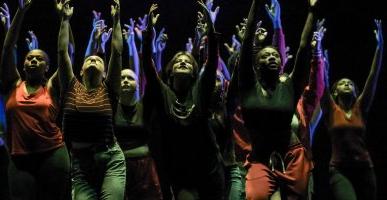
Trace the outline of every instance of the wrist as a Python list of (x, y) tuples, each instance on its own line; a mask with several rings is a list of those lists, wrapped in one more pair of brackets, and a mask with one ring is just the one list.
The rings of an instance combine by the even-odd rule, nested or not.
[(273, 23), (273, 28), (276, 29), (282, 29), (281, 20), (274, 20)]

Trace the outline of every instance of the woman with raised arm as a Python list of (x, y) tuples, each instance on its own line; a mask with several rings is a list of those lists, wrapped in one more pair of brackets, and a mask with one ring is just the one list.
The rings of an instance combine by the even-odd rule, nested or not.
[(1, 57), (0, 78), (2, 83), (5, 106), (7, 125), (7, 141), (11, 157), (10, 170), (10, 187), (12, 197), (16, 199), (64, 199), (67, 195), (69, 191), (70, 167), (68, 152), (66, 148), (60, 128), (56, 125), (56, 119), (59, 112), (60, 100), (60, 90), (57, 79), (55, 74), (47, 80), (45, 75), (49, 66), (49, 59), (47, 54), (43, 51), (39, 49), (35, 49), (27, 53), (24, 62), (24, 66), (25, 80), (22, 80), (17, 69), (16, 62), (16, 44), (24, 16), (33, 2), (30, 0), (19, 0), (19, 7), (16, 13), (6, 36)]
[[(208, 12), (206, 9), (205, 17), (209, 27), (208, 40), (209, 48), (208, 59), (203, 73), (199, 77), (197, 64), (192, 55), (187, 52), (180, 52), (175, 55), (169, 63), (166, 69), (168, 81), (166, 84), (159, 78), (151, 58), (152, 48), (151, 49), (153, 21), (149, 23), (143, 47), (143, 64), (144, 70), (147, 80), (146, 90), (145, 94), (150, 96), (153, 101), (158, 117), (161, 128), (163, 152), (169, 181), (171, 185), (176, 199), (224, 199), (224, 174), (221, 162), (221, 157), (216, 142), (215, 137), (211, 132), (208, 125), (209, 111), (212, 93), (214, 89), (216, 76), (216, 71), (218, 59), (217, 54), (217, 42), (215, 36), (215, 31)], [(155, 8), (151, 7), (150, 14), (152, 15)], [(198, 2), (204, 10), (205, 4)]]
[(115, 134), (120, 145), (124, 153), (126, 161), (126, 182), (125, 199), (129, 200), (146, 199), (151, 199), (153, 200), (162, 199), (161, 190), (155, 164), (150, 152), (148, 144), (150, 135), (149, 129), (145, 127), (145, 112), (149, 112), (145, 106), (153, 107), (149, 105), (143, 105), (143, 100), (136, 97), (139, 89), (139, 83), (137, 75), (130, 69), (125, 69), (121, 71), (121, 91), (114, 122), (115, 122)]
[(357, 87), (353, 81), (347, 78), (343, 78), (337, 81), (331, 88), (331, 94), (329, 91), (328, 73), (326, 73), (326, 84), (325, 101), (323, 105), (323, 112), (327, 112), (328, 120), (328, 130), (330, 135), (332, 147), (332, 151), (330, 163), (330, 186), (332, 193), (334, 199), (339, 200), (346, 199), (371, 200), (376, 199), (376, 179), (371, 158), (366, 147), (365, 139), (367, 115), (372, 104), (377, 85), (377, 82), (382, 62), (383, 48), (383, 43), (382, 26), (380, 20), (375, 20), (376, 28), (375, 32), (377, 44), (373, 60), (369, 74), (362, 92), (358, 95)]
[[(301, 38), (300, 45), (298, 50), (294, 68), (290, 75), (280, 75), (281, 67), (281, 59), (280, 54), (276, 48), (269, 46), (262, 48), (256, 55), (255, 59), (252, 59), (253, 53), (253, 43), (255, 28), (257, 21), (257, 14), (261, 1), (254, 0), (251, 7), (247, 23), (247, 27), (242, 46), (239, 67), (239, 85), (241, 102), (242, 114), (245, 126), (249, 130), (252, 147), (252, 150), (248, 157), (246, 183), (246, 195), (247, 199), (269, 199), (279, 187), (280, 188), (282, 197), (289, 199), (300, 199), (305, 195), (307, 182), (304, 178), (311, 167), (310, 163), (306, 160), (304, 155), (305, 149), (300, 145), (292, 145), (295, 143), (291, 139), (291, 126), (292, 117), (295, 112), (297, 102), (303, 90), (303, 75), (306, 71), (306, 64), (301, 62), (306, 60), (306, 46), (308, 38), (310, 34), (313, 22), (313, 9), (310, 10)], [(313, 8), (316, 2), (311, 0), (308, 4)], [(283, 169), (277, 170), (277, 164)], [(294, 156), (299, 158), (293, 161)], [(281, 167), (282, 160), (285, 161)], [(288, 171), (291, 172), (288, 176)]]
[(95, 55), (91, 55), (85, 58), (80, 74), (83, 80), (78, 81), (73, 72), (72, 67), (68, 53), (69, 33), (69, 21), (74, 9), (69, 7), (69, 0), (66, 0), (61, 7), (61, 14), (62, 20), (58, 40), (58, 61), (60, 68), (58, 72), (62, 89), (65, 93), (65, 99), (63, 123), (63, 128), (64, 134), (68, 137), (71, 142), (72, 165), (71, 169), (72, 173), (73, 199), (78, 200), (92, 199), (117, 200), (124, 200), (125, 178), (125, 159), (121, 149), (117, 143), (113, 132), (113, 113), (115, 112), (120, 90), (120, 81), (122, 46), (122, 37), (120, 21), (120, 5), (119, 0), (114, 0), (111, 9), (111, 14), (113, 18), (113, 25), (111, 51), (107, 75), (105, 79), (105, 67), (103, 59)]

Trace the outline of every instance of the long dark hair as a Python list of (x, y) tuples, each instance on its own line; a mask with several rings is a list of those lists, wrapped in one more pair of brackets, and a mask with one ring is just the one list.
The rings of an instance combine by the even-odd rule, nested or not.
[(169, 86), (172, 82), (171, 78), (172, 79), (173, 78), (171, 75), (173, 67), (173, 66), (176, 62), (177, 58), (182, 55), (189, 57), (192, 62), (191, 63), (193, 67), (193, 77), (195, 81), (198, 75), (198, 65), (195, 59), (192, 54), (186, 51), (178, 51), (174, 56), (168, 63), (166, 66), (164, 76), (165, 74), (164, 80), (166, 80)]

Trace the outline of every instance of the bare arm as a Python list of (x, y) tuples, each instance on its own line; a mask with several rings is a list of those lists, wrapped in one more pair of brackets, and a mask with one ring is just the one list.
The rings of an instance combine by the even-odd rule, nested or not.
[(207, 112), (209, 104), (210, 104), (211, 96), (215, 86), (216, 72), (218, 65), (219, 58), (218, 57), (218, 43), (216, 38), (214, 25), (211, 17), (210, 12), (204, 3), (198, 2), (203, 9), (204, 18), (206, 22), (208, 29), (207, 35), (208, 43), (208, 52), (203, 52), (208, 55), (207, 59), (202, 76), (200, 78), (200, 90), (201, 94), (200, 94), (202, 105), (203, 112)]
[(20, 79), (20, 75), (17, 69), (16, 56), (16, 44), (24, 16), (31, 4), (31, 0), (19, 0), (19, 7), (10, 26), (6, 35), (3, 47), (0, 64), (0, 77), (2, 84), (2, 88), (12, 88)]
[(256, 80), (255, 78), (255, 74), (253, 68), (253, 42), (257, 21), (258, 16), (257, 15), (258, 10), (258, 6), (256, 2), (258, 0), (253, 0), (252, 3), (249, 13), (246, 28), (246, 32), (244, 33), (242, 45), (241, 50), (240, 60), (238, 69), (239, 71), (239, 75), (238, 79), (239, 85), (239, 89), (243, 91), (253, 86), (254, 86)]
[(300, 96), (304, 88), (303, 88), (305, 81), (303, 80), (306, 75), (306, 66), (308, 65), (306, 61), (307, 53), (307, 47), (308, 43), (312, 30), (313, 25), (315, 20), (314, 17), (315, 13), (314, 12), (317, 1), (315, 0), (309, 0), (309, 4), (310, 8), (308, 14), (303, 30), (299, 46), (295, 59), (295, 63), (291, 72), (290, 76), (293, 80), (295, 91), (295, 96), (297, 100)]
[(380, 70), (382, 64), (383, 46), (384, 44), (382, 32), (382, 27), (381, 20), (375, 20), (376, 25), (377, 29), (375, 31), (376, 38), (377, 42), (377, 44), (374, 56), (369, 74), (362, 92), (359, 97), (359, 100), (361, 104), (362, 110), (365, 114), (368, 112), (372, 104), (376, 89), (377, 85), (377, 81), (379, 76)]
[(272, 45), (277, 48), (280, 54), (282, 66), (281, 69), (281, 74), (286, 63), (286, 51), (285, 38), (282, 27), (281, 18), (281, 9), (278, 0), (272, 0), (271, 2), (271, 6), (269, 7), (266, 3), (266, 10), (268, 14), (271, 19), (273, 25), (274, 31), (272, 42)]
[[(152, 4), (149, 13), (149, 19), (148, 26), (144, 33), (144, 37), (142, 41), (143, 43), (143, 48), (142, 65), (144, 72), (146, 80), (144, 99), (146, 95), (153, 98), (153, 103), (155, 102), (162, 107), (162, 86), (162, 82), (158, 75), (155, 65), (152, 58), (152, 47), (153, 31), (153, 27), (157, 21), (157, 17), (154, 16), (154, 11), (158, 8), (157, 4)], [(148, 101), (144, 101), (144, 105), (150, 105)]]
[(114, 0), (114, 5), (111, 6), (111, 12), (113, 19), (112, 41), (111, 44), (111, 53), (109, 62), (107, 78), (107, 82), (110, 87), (110, 88), (113, 93), (118, 95), (120, 90), (120, 86), (122, 62), (123, 39), (122, 36), (120, 20), (120, 5), (119, 0)]
[(66, 91), (71, 79), (74, 77), (71, 60), (69, 54), (68, 48), (69, 44), (69, 34), (70, 26), (69, 21), (71, 17), (73, 12), (73, 8), (69, 6), (69, 1), (65, 1), (64, 5), (60, 3), (57, 6), (57, 7), (62, 17), (60, 29), (58, 39), (58, 73), (57, 73), (59, 77), (61, 89), (63, 92)]

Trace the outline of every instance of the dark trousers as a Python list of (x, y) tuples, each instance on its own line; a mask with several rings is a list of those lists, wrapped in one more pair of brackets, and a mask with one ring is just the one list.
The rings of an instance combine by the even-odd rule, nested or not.
[(29, 155), (16, 156), (12, 156), (9, 168), (9, 182), (11, 194), (13, 200), (62, 200), (69, 196), (70, 190), (70, 161), (68, 152), (66, 147), (64, 146), (57, 149), (42, 153), (38, 153)]
[[(176, 184), (172, 184), (172, 188), (176, 200), (199, 200), (197, 199), (204, 200), (224, 200), (226, 191), (225, 186), (225, 175), (223, 167), (219, 164), (211, 173), (203, 176), (199, 174), (200, 180), (197, 179), (193, 181), (191, 180), (186, 180), (190, 186), (188, 187), (182, 185)], [(192, 182), (195, 182), (194, 186), (192, 186)]]
[(367, 167), (354, 167), (330, 167), (330, 187), (332, 194), (332, 199), (337, 200), (376, 200), (376, 179), (375, 174), (373, 168)]

